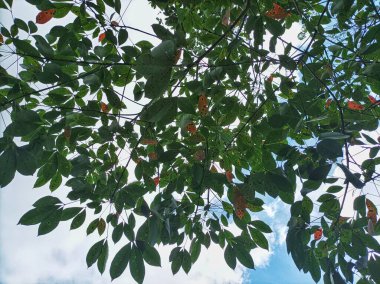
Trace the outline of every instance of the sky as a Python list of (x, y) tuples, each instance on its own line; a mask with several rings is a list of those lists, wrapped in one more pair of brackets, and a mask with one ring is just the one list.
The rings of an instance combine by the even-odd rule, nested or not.
[[(52, 232), (46, 235), (37, 237), (37, 226), (25, 226), (17, 225), (19, 218), (32, 207), (33, 202), (51, 192), (45, 187), (33, 189), (34, 177), (27, 177), (17, 174), (13, 182), (0, 190), (0, 284), (43, 284), (47, 283), (68, 284), (81, 283), (101, 284), (110, 283), (108, 268), (102, 277), (95, 266), (88, 269), (85, 260), (88, 249), (100, 238), (95, 234), (86, 237), (85, 229), (92, 219), (88, 217), (84, 226), (74, 231), (69, 231), (70, 222), (63, 222)], [(144, 283), (150, 284), (157, 283), (209, 284), (216, 283), (236, 284), (240, 283), (269, 284), (279, 283), (279, 278), (283, 284), (313, 283), (310, 276), (298, 271), (291, 257), (287, 254), (285, 240), (287, 228), (286, 224), (289, 218), (289, 207), (278, 200), (267, 198), (264, 212), (254, 216), (266, 222), (272, 227), (274, 233), (267, 235), (271, 250), (256, 249), (251, 252), (256, 266), (256, 270), (248, 270), (239, 265), (235, 270), (231, 270), (224, 262), (223, 251), (219, 246), (213, 245), (206, 251), (203, 246), (200, 258), (194, 265), (187, 276), (182, 270), (176, 275), (172, 275), (168, 258), (171, 248), (163, 247), (158, 248), (161, 254), (162, 268), (147, 266), (145, 279)], [(152, 10), (145, 0), (134, 0), (124, 16), (127, 25), (138, 27), (143, 30), (151, 31), (151, 20), (156, 18), (157, 12)], [(27, 20), (33, 20), (37, 11), (21, 6), (20, 1), (15, 1), (15, 11), (18, 11), (17, 17)], [(134, 283), (127, 270), (119, 279), (114, 280), (113, 283)], [(284, 37), (294, 43), (300, 43), (296, 37), (297, 33), (293, 30)], [(64, 198), (69, 190), (63, 187), (54, 192), (54, 196)], [(116, 246), (111, 248), (110, 256), (114, 255), (123, 244), (121, 240)], [(139, 40), (140, 35), (131, 31), (130, 38), (135, 42)], [(6, 23), (6, 15), (1, 15), (0, 20), (2, 24)], [(0, 127), (0, 137), (5, 127), (1, 122)], [(231, 231), (239, 231), (233, 225)], [(352, 209), (344, 209), (349, 213)]]

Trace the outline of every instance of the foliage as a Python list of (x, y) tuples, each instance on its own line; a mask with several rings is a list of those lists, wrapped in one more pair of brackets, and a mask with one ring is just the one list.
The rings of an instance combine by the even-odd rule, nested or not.
[[(62, 222), (71, 220), (71, 230), (81, 227), (88, 216), (96, 216), (87, 228), (87, 234), (97, 232), (102, 239), (91, 246), (86, 259), (88, 267), (96, 264), (101, 274), (109, 262), (111, 279), (119, 277), (128, 266), (133, 277), (139, 284), (143, 282), (146, 264), (160, 266), (162, 261), (155, 245), (174, 245), (169, 258), (174, 275), (181, 269), (188, 273), (204, 247), (209, 248), (211, 241), (223, 248), (226, 262), (233, 270), (238, 262), (249, 268), (255, 268), (250, 252), (257, 247), (268, 249), (267, 234), (273, 232), (269, 226), (255, 217), (255, 213), (263, 210), (264, 196), (268, 195), (290, 205), (291, 217), (288, 224), (287, 247), (297, 267), (312, 276), (317, 283), (322, 277), (325, 283), (351, 283), (355, 273), (359, 283), (379, 283), (380, 244), (374, 237), (380, 233), (376, 206), (368, 198), (367, 189), (373, 192), (378, 178), (379, 144), (373, 137), (378, 129), (380, 85), (380, 8), (377, 0), (287, 1), (257, 0), (150, 0), (151, 5), (162, 12), (162, 17), (152, 27), (154, 34), (125, 24), (122, 17), (128, 1), (113, 0), (81, 1), (25, 0), (40, 11), (35, 22), (14, 18), (13, 24), (1, 27), (2, 56), (17, 56), (18, 70), (13, 73), (5, 67), (0, 69), (0, 108), (6, 127), (0, 142), (0, 186), (4, 187), (14, 179), (16, 173), (36, 176), (35, 188), (48, 185), (52, 192), (65, 185), (71, 189), (65, 202), (53, 196), (42, 197), (19, 221), (24, 225), (38, 225), (38, 235), (50, 233)], [(348, 218), (340, 216), (349, 191), (355, 191), (354, 214)], [(286, 40), (283, 33), (300, 26), (299, 37), (305, 44), (298, 46)], [(350, 152), (354, 145), (366, 151), (367, 159), (359, 164)], [(111, 240), (126, 243), (111, 259), (108, 254)], [(128, 38), (132, 30), (147, 37), (133, 44)], [(14, 12), (12, 0), (0, 0), (0, 8)], [(345, 176), (345, 183), (333, 176), (337, 165)], [(234, 224), (240, 229), (238, 235), (229, 228)], [(49, 28), (46, 34), (39, 32), (43, 24)], [(64, 17), (65, 25), (55, 24)]]

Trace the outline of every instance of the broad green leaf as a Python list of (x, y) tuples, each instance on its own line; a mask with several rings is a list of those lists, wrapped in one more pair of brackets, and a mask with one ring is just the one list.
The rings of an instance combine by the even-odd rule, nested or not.
[(356, 197), (354, 201), (354, 210), (358, 211), (359, 214), (364, 217), (366, 213), (366, 206), (365, 202), (366, 198), (365, 195), (361, 195), (361, 196)]
[(344, 173), (348, 182), (349, 182), (355, 187), (360, 189), (364, 187), (365, 183), (362, 182), (356, 175), (352, 174), (348, 168), (342, 164), (337, 164), (342, 170)]
[(40, 54), (37, 50), (37, 49), (32, 46), (28, 41), (24, 40), (17, 39), (13, 39), (13, 43), (19, 52), (27, 56), (31, 56), (37, 58), (41, 57), (40, 56)]
[(174, 35), (167, 29), (161, 25), (159, 24), (153, 24), (152, 27), (155, 34), (162, 40), (167, 40), (173, 38)]
[(285, 32), (285, 28), (281, 25), (281, 23), (277, 21), (267, 17), (266, 20), (266, 27), (271, 34), (276, 37), (280, 36)]
[(24, 136), (29, 134), (38, 128), (41, 122), (39, 115), (34, 111), (30, 110), (20, 110), (18, 111), (12, 112), (12, 123), (6, 128), (5, 133), (14, 136)]
[(224, 254), (224, 258), (227, 264), (230, 268), (234, 270), (236, 266), (236, 255), (235, 251), (231, 245), (229, 243), (226, 247)]
[(13, 179), (15, 175), (16, 169), (16, 161), (17, 157), (16, 156), (16, 152), (10, 148), (9, 148), (4, 151), (0, 157), (0, 188), (4, 187), (10, 183)]
[(132, 252), (131, 245), (129, 242), (128, 244), (122, 247), (116, 254), (114, 258), (111, 263), (110, 270), (110, 275), (112, 280), (117, 278), (123, 273), (127, 266), (129, 261), (132, 256)]
[(191, 257), (188, 251), (187, 250), (183, 250), (183, 256), (182, 263), (182, 267), (186, 274), (188, 274), (191, 268), (192, 264)]
[(135, 246), (133, 246), (131, 251), (130, 254), (130, 263), (129, 261), (130, 267), (130, 272), (132, 276), (137, 283), (142, 283), (144, 279), (145, 275), (145, 267), (143, 258), (141, 253), (139, 249)]
[(70, 230), (73, 230), (78, 228), (83, 225), (84, 222), (86, 217), (86, 210), (83, 210), (73, 219), (71, 224), (70, 226)]
[(51, 196), (45, 196), (36, 201), (33, 205), (35, 207), (47, 207), (53, 205), (63, 203), (57, 197)]
[(58, 206), (54, 205), (48, 205), (50, 206), (38, 207), (34, 208), (25, 213), (20, 219), (18, 223), (18, 224), (27, 225), (34, 225), (40, 223), (51, 215), (56, 211), (58, 210)]
[(86, 257), (86, 262), (88, 267), (91, 267), (98, 259), (102, 251), (104, 240), (103, 240), (96, 242), (89, 250)]
[(263, 233), (262, 233), (258, 230), (254, 228), (250, 228), (249, 230), (251, 234), (252, 238), (252, 239), (256, 244), (262, 248), (269, 250), (269, 246), (268, 242)]
[(103, 234), (106, 228), (106, 223), (104, 219), (102, 218), (100, 218), (98, 223), (97, 225), (97, 229), (100, 236)]
[[(180, 269), (182, 265), (182, 259), (183, 259), (182, 255), (182, 251), (173, 249), (171, 254), (170, 255), (169, 261), (171, 261), (171, 269), (174, 276)], [(173, 252), (174, 250), (174, 254)]]
[(380, 281), (380, 272), (379, 268), (380, 262), (380, 258), (376, 256), (375, 255), (374, 259), (370, 259), (368, 262), (368, 268), (372, 279), (377, 283), (379, 283)]
[(96, 219), (95, 219), (92, 221), (91, 222), (88, 226), (86, 230), (87, 235), (91, 234), (92, 233), (98, 228), (99, 220), (97, 217)]
[(142, 119), (151, 122), (158, 122), (165, 119), (170, 116), (175, 115), (175, 113), (177, 109), (177, 100), (173, 98), (161, 98), (155, 102), (144, 111), (142, 115)]
[(39, 226), (38, 231), (38, 236), (43, 235), (48, 233), (55, 229), (58, 226), (61, 219), (61, 217), (63, 209), (61, 208), (59, 208), (51, 213), (48, 217), (42, 220)]
[(287, 55), (279, 55), (280, 63), (282, 66), (289, 70), (295, 70), (297, 68), (297, 64), (295, 60), (294, 60), (290, 57)]
[(328, 139), (320, 141), (317, 145), (317, 150), (320, 155), (327, 158), (331, 159), (335, 159), (339, 157), (342, 157), (343, 155), (342, 146), (335, 140)]
[(101, 251), (101, 252), (98, 258), (97, 262), (97, 266), (100, 273), (103, 274), (105, 270), (107, 261), (108, 259), (109, 250), (108, 245), (108, 241), (106, 240), (103, 245)]
[(128, 37), (128, 33), (126, 29), (120, 29), (118, 35), (118, 44), (120, 45), (124, 44), (127, 41)]
[(37, 159), (30, 150), (29, 150), (24, 146), (22, 147), (17, 147), (16, 150), (17, 170), (20, 174), (25, 175), (33, 175), (38, 167), (37, 160)]
[(337, 132), (324, 132), (326, 133), (321, 133), (319, 137), (321, 140), (330, 139), (337, 140), (346, 139), (350, 137), (349, 135), (344, 134)]
[(146, 244), (143, 253), (143, 258), (145, 262), (153, 266), (161, 266), (161, 261), (160, 256), (157, 250), (152, 246)]
[(59, 188), (60, 184), (61, 186), (62, 181), (62, 177), (60, 173), (59, 172), (55, 172), (57, 173), (52, 177), (49, 187), (50, 191), (52, 191), (52, 192)]
[(201, 246), (200, 242), (194, 239), (191, 244), (190, 248), (190, 252), (192, 263), (195, 263), (199, 256), (201, 251)]
[(319, 264), (317, 259), (312, 251), (309, 254), (309, 260), (310, 272), (312, 277), (315, 282), (317, 282), (320, 280), (321, 276), (321, 272)]
[(61, 217), (61, 221), (66, 221), (71, 219), (75, 217), (83, 208), (81, 207), (70, 207), (68, 208), (64, 208)]
[(252, 257), (249, 252), (246, 248), (239, 244), (238, 244), (233, 247), (237, 258), (241, 264), (248, 268), (252, 269), (256, 268), (254, 266), (254, 263)]
[(117, 225), (113, 230), (112, 235), (112, 239), (114, 243), (117, 243), (121, 238), (123, 234), (123, 224), (121, 223)]
[(253, 220), (255, 221), (251, 221), (250, 224), (251, 224), (259, 230), (264, 233), (272, 233), (272, 229), (264, 222), (260, 220)]

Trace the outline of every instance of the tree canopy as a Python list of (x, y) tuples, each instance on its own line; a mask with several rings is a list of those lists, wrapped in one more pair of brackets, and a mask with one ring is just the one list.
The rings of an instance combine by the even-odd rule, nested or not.
[[(88, 267), (97, 264), (100, 273), (105, 272), (108, 262), (111, 279), (119, 278), (128, 266), (132, 277), (139, 283), (143, 283), (146, 265), (161, 266), (161, 259), (156, 245), (174, 245), (169, 258), (173, 275), (182, 269), (187, 273), (211, 242), (220, 245), (227, 263), (233, 270), (238, 262), (248, 268), (255, 268), (250, 252), (257, 247), (268, 249), (267, 235), (273, 229), (254, 215), (263, 210), (265, 196), (279, 199), (291, 207), (286, 244), (296, 266), (316, 280), (334, 284), (350, 282), (365, 283), (380, 283), (380, 245), (376, 236), (380, 234), (380, 224), (377, 214), (379, 168), (380, 62), (380, 6), (378, 0), (207, 0), (149, 0), (152, 6), (161, 12), (150, 31), (131, 26), (123, 16), (129, 1), (113, 0), (72, 1), (64, 0), (24, 0), (39, 10), (34, 21), (23, 21), (13, 9), (13, 0), (0, 0), (0, 9), (12, 15), (13, 23), (1, 26), (1, 57), (14, 59), (18, 69), (12, 73), (9, 66), (0, 67), (0, 111), (6, 128), (0, 140), (0, 188), (11, 183), (16, 173), (36, 176), (34, 189), (47, 185), (53, 193), (64, 186), (71, 188), (66, 200), (59, 200), (54, 194), (38, 199), (18, 223), (25, 225), (38, 225), (38, 235), (50, 233), (62, 222), (71, 222), (71, 229), (82, 227), (88, 215), (93, 217), (86, 234), (99, 234), (99, 240), (90, 249), (86, 258)], [(350, 193), (355, 195), (351, 217), (341, 215)], [(110, 245), (119, 242), (126, 244), (114, 255), (108, 255)], [(304, 44), (296, 45), (283, 35), (290, 30)], [(135, 43), (128, 38), (131, 31), (141, 33), (143, 40)], [(240, 228), (237, 234), (228, 229), (232, 224)], [(360, 148), (360, 160), (352, 151)]]

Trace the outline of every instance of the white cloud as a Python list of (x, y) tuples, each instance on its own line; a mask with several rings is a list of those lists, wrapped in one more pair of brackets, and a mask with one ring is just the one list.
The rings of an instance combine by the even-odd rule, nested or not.
[(267, 217), (273, 218), (275, 217), (277, 212), (278, 212), (280, 199), (276, 199), (275, 201), (265, 204), (263, 206), (265, 213), (269, 216)]
[(285, 225), (277, 225), (275, 226), (276, 238), (276, 243), (281, 246), (282, 245), (284, 245), (286, 241), (287, 231), (288, 233), (288, 227)]

